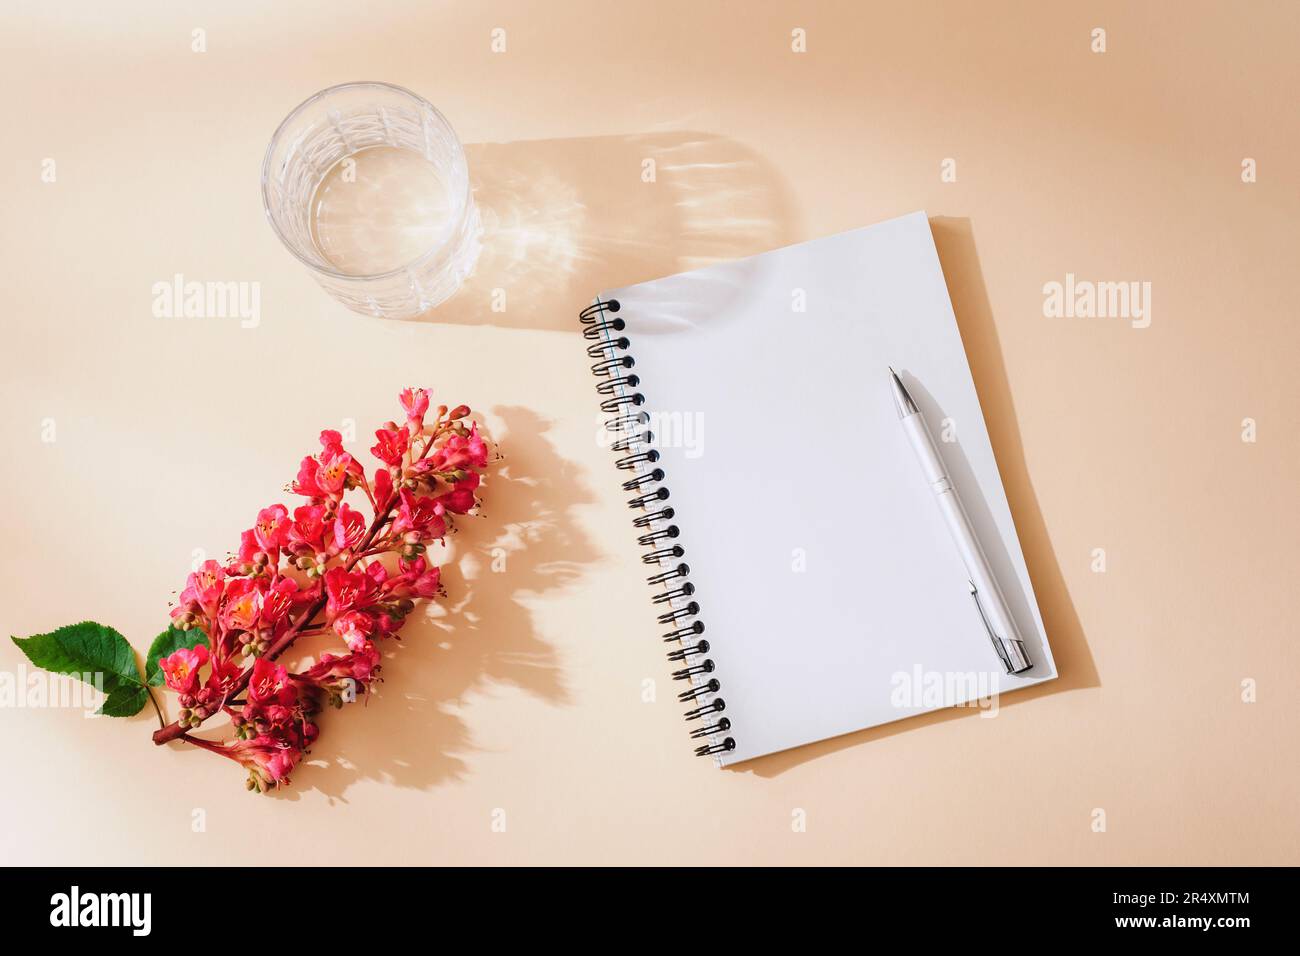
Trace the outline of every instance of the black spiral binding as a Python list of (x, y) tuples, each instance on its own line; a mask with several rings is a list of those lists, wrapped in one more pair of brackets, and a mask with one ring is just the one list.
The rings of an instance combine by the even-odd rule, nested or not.
[(579, 313), (593, 374), (601, 380), (597, 386), (601, 410), (613, 416), (605, 422), (605, 429), (616, 437), (610, 447), (620, 455), (615, 466), (633, 475), (621, 485), (630, 494), (629, 507), (641, 513), (632, 521), (641, 546), (648, 549), (641, 560), (661, 570), (646, 579), (657, 591), (651, 603), (669, 608), (658, 616), (658, 622), (672, 628), (662, 636), (666, 643), (677, 645), (666, 657), (677, 666), (672, 679), (689, 682), (688, 689), (678, 694), (679, 701), (692, 707), (684, 714), (687, 721), (702, 723), (690, 731), (691, 739), (704, 742), (694, 749), (702, 757), (735, 750), (735, 737), (721, 736), (732, 728), (731, 720), (722, 715), (726, 707), (714, 661), (708, 657), (709, 641), (699, 638), (705, 631), (693, 584), (687, 579), (691, 569), (682, 560), (686, 549), (673, 541), (680, 535), (672, 507), (663, 503), (670, 497), (663, 469), (656, 466), (660, 453), (650, 446), (654, 436), (646, 427), (650, 416), (638, 409), (646, 400), (636, 389), (641, 379), (631, 371), (636, 361), (626, 353), (632, 343), (620, 333), (626, 328), (617, 299), (596, 302)]

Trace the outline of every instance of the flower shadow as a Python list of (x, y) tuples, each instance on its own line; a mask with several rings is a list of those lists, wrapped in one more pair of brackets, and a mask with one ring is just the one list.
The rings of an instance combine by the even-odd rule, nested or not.
[(466, 757), (477, 749), (464, 704), (471, 694), (501, 685), (515, 687), (558, 707), (572, 700), (557, 653), (536, 628), (529, 605), (535, 596), (570, 589), (599, 555), (573, 518), (575, 507), (591, 500), (574, 466), (559, 455), (547, 435), (550, 424), (530, 409), (498, 406), (491, 414), (505, 426), (491, 434), (501, 457), (490, 465), (483, 487), (481, 515), (460, 517), (445, 557), (431, 551), (430, 558), (441, 561), (446, 597), (417, 609), (401, 631), (402, 639), (384, 645), (383, 681), (371, 696), (322, 715), (322, 736), (280, 797), (294, 800), (310, 789), (342, 801), (353, 783), (373, 781), (422, 790), (463, 779), (470, 771)]

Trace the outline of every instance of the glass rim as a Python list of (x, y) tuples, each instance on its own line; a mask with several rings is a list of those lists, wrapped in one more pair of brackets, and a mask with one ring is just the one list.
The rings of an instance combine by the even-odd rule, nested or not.
[[(377, 88), (409, 97), (420, 106), (428, 109), (451, 130), (463, 158), (463, 146), (449, 121), (435, 106), (418, 94), (402, 86), (382, 81), (359, 80), (341, 83), (319, 90), (292, 109), (277, 126), (268, 143), (261, 168), (261, 187), (263, 210), (269, 224), (284, 248), (314, 273), (338, 279), (359, 281), (391, 278), (404, 273), (415, 266), (423, 264), (445, 248), (445, 244), (432, 247), (414, 259), (396, 268), (382, 272), (364, 274), (343, 272), (331, 267), (323, 267), (308, 259), (289, 241), (271, 213), (268, 192), (268, 184), (273, 151), (287, 126), (306, 109), (325, 96), (347, 90), (362, 88)], [(466, 194), (472, 191), (467, 177)]]

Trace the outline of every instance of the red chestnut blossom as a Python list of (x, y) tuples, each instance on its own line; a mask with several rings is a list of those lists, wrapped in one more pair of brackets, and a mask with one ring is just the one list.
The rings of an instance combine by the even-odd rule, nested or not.
[(159, 659), (159, 664), (164, 673), (166, 686), (179, 693), (191, 694), (198, 689), (200, 677), (199, 670), (208, 661), (209, 655), (208, 649), (201, 644), (189, 649), (179, 649), (169, 656)]
[(363, 571), (348, 571), (342, 567), (334, 567), (325, 576), (325, 586), (327, 594), (326, 619), (331, 622), (339, 615), (355, 610), (363, 610), (371, 606), (377, 586), (373, 577)]
[(438, 497), (437, 501), (445, 510), (458, 514), (466, 514), (475, 506), (474, 490), (479, 486), (479, 474), (470, 471), (464, 478), (454, 483), (451, 491)]
[(407, 420), (417, 434), (422, 429), (424, 418), (428, 411), (430, 400), (428, 390), (408, 388), (399, 393), (399, 401), (407, 416)]
[(290, 685), (287, 670), (283, 665), (273, 663), (264, 658), (258, 658), (255, 662), (247, 689), (249, 702), (263, 704), (275, 703), (288, 704), (296, 702), (297, 694)]
[[(190, 575), (171, 614), (175, 628), (205, 634), (208, 643), (181, 649), (159, 660), (168, 687), (179, 695), (180, 719), (153, 734), (157, 743), (180, 739), (235, 760), (248, 769), (248, 789), (263, 792), (282, 786), (319, 734), (316, 717), (325, 702), (336, 707), (368, 691), (379, 678), (381, 655), (377, 642), (397, 634), (418, 601), (441, 594), (440, 571), (425, 558), (429, 543), (441, 540), (451, 528), (452, 517), (473, 511), (488, 450), (465, 406), (439, 406), (430, 421), (430, 399), (426, 389), (405, 389), (399, 397), (406, 423), (389, 422), (377, 431), (372, 453), (381, 463), (369, 481), (361, 464), (344, 448), (340, 432), (327, 430), (320, 433), (321, 452), (303, 458), (290, 489), (308, 501), (292, 509), (277, 503), (261, 509), (229, 562), (206, 561)], [(323, 652), (316, 663), (295, 670), (285, 653), (302, 634), (325, 634), (343, 642), (347, 653)], [(193, 736), (190, 731), (222, 711), (231, 719), (236, 738), (223, 743)], [(358, 488), (368, 513), (342, 499)]]
[(373, 484), (373, 493), (374, 503), (380, 507), (390, 499), (393, 489), (393, 479), (392, 472), (387, 468), (377, 468)]
[(314, 553), (324, 550), (327, 527), (325, 519), (325, 507), (311, 504), (298, 507), (294, 510), (292, 519), (286, 533), (288, 548), (296, 553)]
[(211, 616), (215, 613), (224, 589), (225, 572), (217, 561), (209, 560), (203, 563), (198, 570), (190, 574), (185, 589), (181, 592), (179, 605), (172, 612), (172, 617), (177, 617), (190, 605), (197, 605), (205, 615)]
[(367, 523), (362, 513), (351, 508), (347, 503), (343, 503), (333, 526), (333, 553), (355, 547), (365, 535)]
[(373, 643), (367, 642), (358, 649), (341, 657), (329, 653), (323, 654), (320, 662), (304, 671), (299, 676), (304, 680), (326, 688), (334, 688), (342, 686), (342, 681), (350, 680), (360, 685), (366, 685), (372, 680), (379, 667), (379, 654)]
[(399, 427), (390, 422), (390, 427), (375, 431), (377, 442), (371, 449), (372, 454), (391, 467), (399, 466), (409, 448), (410, 438), (406, 426)]
[(368, 638), (375, 631), (375, 623), (371, 616), (359, 611), (350, 611), (335, 619), (332, 625), (334, 631), (345, 640), (351, 650), (356, 650), (369, 644)]
[(341, 495), (350, 469), (354, 463), (351, 456), (343, 451), (322, 456), (315, 477), (318, 487), (324, 490), (327, 496), (335, 497)]
[(206, 687), (216, 699), (225, 699), (232, 691), (235, 683), (242, 675), (242, 670), (237, 660), (233, 659), (213, 660)]
[(408, 489), (403, 489), (400, 493), (400, 504), (393, 528), (396, 533), (415, 532), (417, 540), (441, 538), (445, 531), (445, 523), (442, 518), (447, 509), (438, 499), (431, 496), (414, 494)]
[(308, 456), (302, 460), (297, 479), (291, 487), (294, 492), (314, 499), (337, 498), (343, 489), (347, 476), (357, 480), (363, 473), (361, 467), (343, 448), (341, 434), (332, 430), (325, 430), (320, 433), (322, 452), (316, 457)]
[(440, 448), (425, 461), (415, 467), (415, 471), (449, 472), (472, 467), (481, 468), (486, 464), (487, 456), (486, 444), (478, 433), (476, 422), (466, 435), (454, 435)]
[(267, 734), (249, 740), (236, 742), (228, 747), (231, 756), (249, 769), (249, 789), (264, 792), (288, 782), (288, 774), (302, 757), (304, 751), (281, 742)]
[(253, 529), (254, 537), (259, 547), (264, 550), (270, 552), (278, 549), (283, 545), (286, 531), (288, 526), (287, 509), (282, 505), (277, 504), (263, 509), (259, 513)]
[(402, 571), (401, 575), (389, 579), (387, 585), (390, 589), (405, 588), (413, 595), (424, 598), (433, 597), (440, 589), (440, 570), (437, 566), (430, 567), (422, 556), (412, 561), (399, 560), (398, 564)]

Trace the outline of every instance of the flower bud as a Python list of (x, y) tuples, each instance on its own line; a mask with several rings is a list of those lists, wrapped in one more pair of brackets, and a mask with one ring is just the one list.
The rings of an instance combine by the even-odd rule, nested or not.
[(450, 418), (454, 420), (463, 418), (469, 414), (470, 410), (468, 406), (461, 404), (456, 407), (450, 414)]

